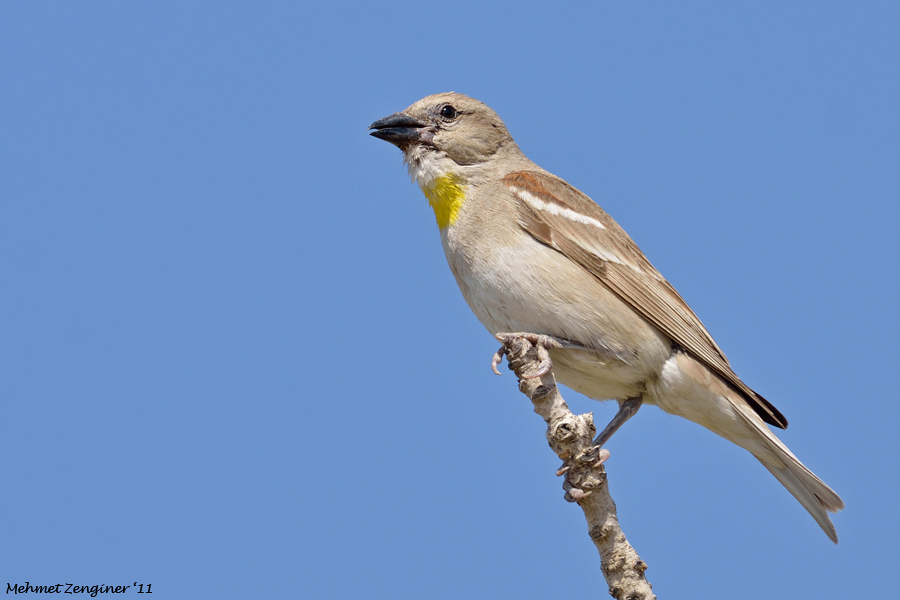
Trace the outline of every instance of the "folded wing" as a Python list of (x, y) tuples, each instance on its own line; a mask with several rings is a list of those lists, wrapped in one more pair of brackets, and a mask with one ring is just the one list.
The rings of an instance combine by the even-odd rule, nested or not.
[(725, 380), (765, 422), (785, 429), (788, 421), (774, 406), (742, 382), (732, 370), (726, 357), (701, 322), (678, 293), (649, 262), (637, 246), (618, 224), (588, 197), (562, 180), (544, 172), (521, 171), (507, 175), (503, 180), (518, 201), (518, 217), (520, 226), (538, 241), (560, 252), (583, 267), (648, 321), (669, 337), (683, 350), (697, 358)]

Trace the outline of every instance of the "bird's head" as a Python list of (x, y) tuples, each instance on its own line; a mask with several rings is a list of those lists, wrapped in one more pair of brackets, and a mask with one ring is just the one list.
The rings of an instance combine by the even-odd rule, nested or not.
[(396, 145), (404, 152), (404, 157), (412, 175), (424, 189), (437, 178), (450, 174), (460, 173), (468, 167), (475, 167), (487, 163), (503, 149), (515, 145), (503, 122), (493, 110), (481, 102), (465, 95), (451, 92), (431, 95), (413, 104), (405, 110), (376, 121), (370, 125), (371, 135)]

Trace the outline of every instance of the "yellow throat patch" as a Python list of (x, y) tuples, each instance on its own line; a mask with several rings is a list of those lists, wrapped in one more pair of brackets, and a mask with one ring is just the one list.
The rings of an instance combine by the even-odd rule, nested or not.
[(465, 186), (462, 179), (456, 175), (448, 174), (436, 179), (430, 187), (423, 190), (431, 207), (433, 208), (437, 223), (440, 229), (444, 229), (449, 226), (454, 224), (458, 218), (459, 211), (465, 199)]

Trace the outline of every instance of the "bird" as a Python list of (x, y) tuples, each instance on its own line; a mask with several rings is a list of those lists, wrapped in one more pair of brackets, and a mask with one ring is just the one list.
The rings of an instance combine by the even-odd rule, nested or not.
[(547, 347), (557, 381), (593, 399), (618, 401), (619, 411), (595, 441), (599, 447), (645, 403), (696, 423), (750, 452), (796, 498), (835, 544), (839, 538), (828, 514), (845, 508), (840, 496), (801, 463), (768, 427), (787, 428), (787, 421), (777, 408), (737, 377), (722, 350), (674, 287), (657, 271), (626, 232), (586, 194), (527, 159), (496, 112), (483, 103), (463, 94), (453, 92), (431, 95), (370, 125), (370, 135), (399, 147), (410, 175), (432, 206), (449, 267), (469, 307), (488, 331), (501, 339), (510, 331), (557, 341)]

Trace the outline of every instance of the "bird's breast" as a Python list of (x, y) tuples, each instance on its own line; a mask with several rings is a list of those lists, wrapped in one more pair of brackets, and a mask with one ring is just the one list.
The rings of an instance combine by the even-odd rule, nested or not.
[(640, 394), (648, 377), (654, 376), (672, 352), (668, 339), (633, 311), (593, 276), (561, 254), (536, 241), (523, 231), (514, 220), (490, 211), (473, 220), (465, 206), (457, 223), (442, 230), (442, 241), (449, 265), (470, 308), (492, 335), (501, 332), (524, 332), (545, 334), (581, 344), (590, 350), (557, 352), (555, 373), (561, 382), (595, 399), (622, 398)]

